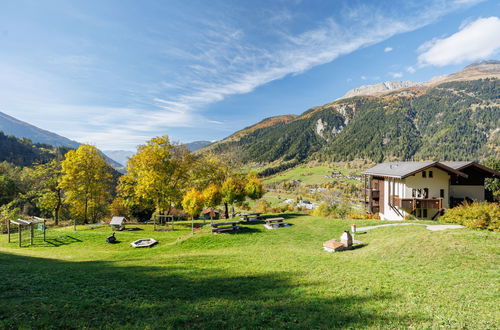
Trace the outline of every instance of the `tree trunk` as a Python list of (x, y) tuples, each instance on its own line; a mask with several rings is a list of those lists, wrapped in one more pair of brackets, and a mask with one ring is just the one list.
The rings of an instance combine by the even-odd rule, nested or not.
[(194, 216), (192, 216), (192, 233), (194, 236)]
[(227, 220), (229, 218), (229, 214), (228, 203), (226, 202), (224, 202), (225, 210), (225, 216)]
[(55, 225), (58, 226), (59, 222), (59, 214), (62, 203), (61, 190), (59, 189), (58, 188), (56, 192), (57, 194), (57, 203), (54, 211), (54, 215)]
[(85, 202), (84, 220), (84, 224), (87, 224), (88, 222), (87, 218), (88, 208), (88, 199), (86, 199)]

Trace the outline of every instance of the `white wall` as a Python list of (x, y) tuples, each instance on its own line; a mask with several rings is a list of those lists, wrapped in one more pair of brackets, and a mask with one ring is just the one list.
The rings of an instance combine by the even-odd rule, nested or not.
[[(426, 170), (427, 174), (426, 178), (422, 178), (422, 172), (416, 173), (415, 175), (405, 178), (404, 181), (406, 185), (405, 194), (406, 198), (412, 198), (412, 189), (418, 189), (429, 188), (429, 198), (440, 198), (440, 189), (444, 189), (444, 194), (443, 207), (448, 209), (449, 205), (449, 183), (450, 177), (448, 173), (438, 168), (433, 167)], [(429, 171), (433, 171), (433, 177), (429, 179), (428, 175)]]
[(452, 197), (459, 198), (465, 198), (467, 197), (472, 199), (476, 201), (484, 201), (485, 199), (485, 191), (484, 186), (461, 185), (450, 185), (450, 194)]
[[(405, 193), (405, 189), (403, 181), (399, 179), (385, 178), (384, 183), (384, 213), (380, 215), (382, 220), (391, 220), (396, 221), (403, 220), (406, 214), (407, 213), (399, 209), (398, 209), (403, 216), (397, 213), (394, 209), (389, 206), (389, 185), (391, 190), (390, 195), (397, 195), (401, 197)], [(392, 181), (392, 180), (394, 180), (394, 187)]]

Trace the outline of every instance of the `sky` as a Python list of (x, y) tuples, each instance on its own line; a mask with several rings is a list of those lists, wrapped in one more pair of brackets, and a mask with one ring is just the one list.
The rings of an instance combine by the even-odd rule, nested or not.
[(299, 114), (312, 107), (331, 102), (355, 87), (390, 80), (426, 81), (436, 76), (455, 72), (474, 61), (500, 58), (500, 1), (481, 0), (393, 1), (241, 0), (227, 1), (169, 0), (46, 1), (2, 0), (0, 4), (0, 110), (14, 117), (82, 143), (91, 143), (104, 150), (132, 150), (152, 137), (167, 134), (174, 141), (218, 140), (267, 117), (288, 113)]

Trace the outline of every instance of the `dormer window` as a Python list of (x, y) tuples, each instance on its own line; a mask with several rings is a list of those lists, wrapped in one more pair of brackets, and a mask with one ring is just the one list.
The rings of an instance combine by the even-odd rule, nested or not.
[(429, 178), (433, 178), (433, 171), (429, 171), (428, 176)]
[(426, 178), (426, 171), (422, 171), (422, 178)]

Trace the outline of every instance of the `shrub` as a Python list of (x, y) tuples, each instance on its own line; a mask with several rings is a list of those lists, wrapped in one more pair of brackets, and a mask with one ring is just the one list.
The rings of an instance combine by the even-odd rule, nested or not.
[(496, 203), (480, 202), (474, 202), (472, 203), (466, 203), (451, 209), (446, 210), (445, 214), (440, 219), (441, 222), (454, 223), (463, 225), (469, 228), (475, 228), (486, 229), (494, 231), (500, 231), (500, 204)]

